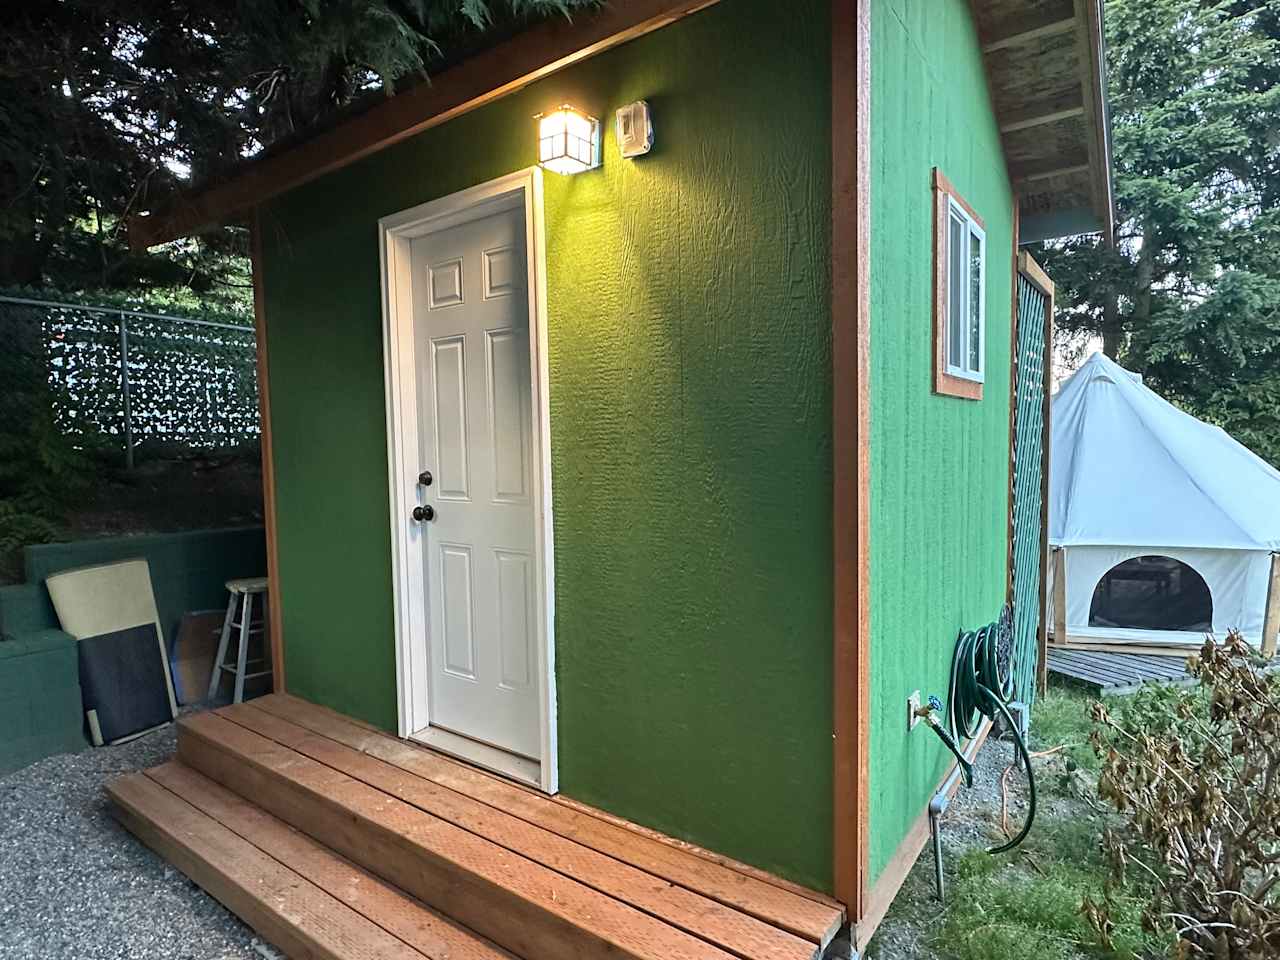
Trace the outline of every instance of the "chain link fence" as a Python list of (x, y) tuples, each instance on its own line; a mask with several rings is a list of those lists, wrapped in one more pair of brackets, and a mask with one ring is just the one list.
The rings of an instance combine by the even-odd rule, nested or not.
[(26, 356), (25, 368), (47, 377), (53, 421), (60, 432), (89, 444), (117, 446), (128, 469), (140, 453), (231, 448), (259, 441), (260, 429), (257, 392), (255, 331), (254, 327), (116, 308), (0, 296), (0, 347)]

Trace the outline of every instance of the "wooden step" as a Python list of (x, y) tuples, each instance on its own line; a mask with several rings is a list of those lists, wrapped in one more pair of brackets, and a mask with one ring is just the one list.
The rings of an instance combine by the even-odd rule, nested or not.
[(290, 957), (324, 960), (514, 960), (511, 954), (437, 914), (195, 772), (178, 764), (167, 764), (146, 773), (129, 774), (112, 782), (107, 789), (117, 817), (126, 827)]
[(719, 945), (744, 960), (812, 960), (818, 945), (709, 898), (670, 882), (548, 830), (325, 737), (246, 703), (219, 711), (222, 717), (452, 824), (579, 882), (689, 933)]
[(730, 861), (612, 820), (600, 811), (590, 811), (477, 770), (435, 752), (382, 733), (338, 713), (291, 696), (273, 695), (251, 701), (251, 706), (357, 751), (616, 859), (823, 947), (836, 935), (845, 919), (842, 906), (824, 895)]
[(427, 811), (213, 712), (183, 718), (179, 723), (178, 755), (181, 761), (455, 920), (528, 960), (628, 958), (632, 960), (731, 960), (734, 954), (578, 880)]

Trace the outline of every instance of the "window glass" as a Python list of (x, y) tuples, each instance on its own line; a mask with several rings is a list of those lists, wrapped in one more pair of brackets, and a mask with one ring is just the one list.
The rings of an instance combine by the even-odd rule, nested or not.
[(952, 368), (963, 368), (966, 318), (965, 313), (965, 284), (959, 280), (965, 276), (965, 241), (968, 234), (967, 225), (953, 213), (948, 220), (950, 225), (948, 249), (949, 269), (949, 281), (947, 286), (948, 310), (947, 361)]
[(969, 322), (967, 360), (967, 372), (978, 373), (982, 371), (982, 266), (983, 244), (982, 238), (970, 231), (970, 251), (968, 272), (969, 288)]

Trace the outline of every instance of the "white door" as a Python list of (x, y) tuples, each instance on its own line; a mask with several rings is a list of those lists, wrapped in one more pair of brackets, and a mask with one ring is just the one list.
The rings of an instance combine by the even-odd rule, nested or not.
[(532, 400), (524, 209), (510, 209), (412, 239), (411, 256), (422, 470), (431, 473), (431, 482), (418, 488), (419, 501), (435, 515), (422, 521), (429, 658), (429, 725), (533, 759), (540, 755), (537, 563)]

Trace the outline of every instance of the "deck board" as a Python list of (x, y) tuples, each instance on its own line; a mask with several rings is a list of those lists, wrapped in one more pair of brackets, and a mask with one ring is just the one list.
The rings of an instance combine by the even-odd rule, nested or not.
[(116, 780), (107, 787), (118, 818), (131, 831), (289, 956), (328, 960), (424, 960), (424, 955), (389, 933), (146, 776), (138, 772)]
[(763, 881), (757, 872), (748, 873), (615, 823), (390, 736), (334, 712), (288, 695), (273, 695), (252, 701), (253, 707), (471, 799), (739, 911), (821, 947), (826, 945), (841, 927), (844, 912), (821, 894), (802, 895), (787, 883)]
[(575, 881), (212, 713), (184, 717), (179, 723), (179, 759), (289, 822), (461, 923), (526, 958), (615, 957), (636, 960), (730, 960), (732, 954)]
[(274, 695), (180, 719), (175, 760), (116, 780), (107, 788), (121, 822), (289, 956), (318, 960), (817, 960), (844, 923), (844, 909), (825, 895), (574, 801), (540, 793), (290, 696)]
[(1058, 647), (1051, 644), (1048, 648), (1047, 666), (1050, 672), (1082, 683), (1103, 694), (1120, 695), (1135, 692), (1147, 683), (1186, 685), (1194, 682), (1194, 678), (1186, 671), (1185, 658), (1164, 657), (1142, 654), (1123, 654)]
[(146, 772), (146, 776), (301, 876), (314, 883), (336, 899), (432, 960), (516, 960), (510, 953), (471, 932), (326, 849), (322, 845), (181, 763), (169, 762)]
[(356, 750), (246, 703), (219, 710), (219, 716), (453, 825), (529, 859), (696, 936), (721, 946), (743, 960), (813, 960), (817, 945), (625, 863), (365, 753)]

